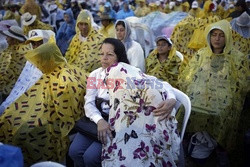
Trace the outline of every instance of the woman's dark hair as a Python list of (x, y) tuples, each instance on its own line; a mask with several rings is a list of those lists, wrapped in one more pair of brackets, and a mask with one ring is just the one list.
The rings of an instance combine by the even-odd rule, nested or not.
[(125, 29), (125, 25), (124, 21), (118, 21), (115, 26), (116, 28), (118, 25), (122, 25)]
[(127, 56), (126, 52), (125, 47), (121, 41), (117, 39), (113, 38), (106, 38), (105, 40), (104, 38), (103, 45), (104, 43), (107, 44), (107, 43), (113, 45), (114, 47), (114, 51), (117, 56), (118, 62), (123, 62), (129, 64), (130, 64), (128, 58), (127, 60)]

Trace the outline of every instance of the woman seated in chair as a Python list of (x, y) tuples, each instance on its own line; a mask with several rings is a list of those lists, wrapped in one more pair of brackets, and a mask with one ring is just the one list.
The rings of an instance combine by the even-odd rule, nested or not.
[[(177, 165), (180, 145), (180, 138), (177, 132), (177, 123), (172, 112), (174, 106), (176, 101), (172, 88), (168, 83), (159, 81), (154, 77), (148, 76), (141, 72), (138, 68), (128, 65), (128, 61), (124, 45), (119, 40), (111, 38), (106, 38), (102, 44), (101, 53), (101, 59), (102, 67), (92, 72), (88, 79), (87, 88), (87, 92), (85, 96), (85, 112), (88, 117), (97, 124), (98, 136), (99, 142), (93, 140), (87, 136), (81, 135), (79, 132), (74, 139), (70, 147), (69, 154), (74, 161), (76, 166), (101, 166), (101, 158), (103, 166), (115, 166), (128, 165), (131, 161), (136, 166), (142, 166)], [(102, 116), (95, 103), (96, 97), (102, 98), (109, 101), (109, 103), (104, 102), (101, 106), (103, 112), (109, 113), (109, 121), (106, 121)]]

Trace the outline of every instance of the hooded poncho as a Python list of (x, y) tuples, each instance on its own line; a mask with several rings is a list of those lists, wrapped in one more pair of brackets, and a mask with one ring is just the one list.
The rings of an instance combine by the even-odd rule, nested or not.
[[(95, 30), (94, 30), (92, 26), (91, 19), (87, 11), (83, 10), (78, 16), (77, 18), (76, 27), (76, 35), (74, 36), (66, 53), (65, 56), (69, 64), (70, 64), (74, 65), (83, 70), (84, 70), (89, 73), (101, 66), (100, 60), (98, 55), (101, 48), (101, 45), (104, 39), (104, 37)], [(81, 33), (80, 32), (78, 26), (77, 26), (79, 22), (83, 22), (88, 24), (89, 28), (88, 36), (87, 36), (85, 41), (81, 41), (80, 38)]]
[(2, 52), (0, 54), (0, 92), (1, 92), (6, 95), (8, 95), (14, 86), (25, 64), (26, 60), (24, 57), (24, 56), (29, 49), (28, 45), (22, 44), (24, 43), (21, 43), (13, 45), (10, 46)]
[(0, 119), (0, 142), (6, 143), (18, 146), (21, 148), (24, 156), (25, 164), (30, 165), (40, 161), (45, 161), (49, 160), (58, 162), (63, 160), (68, 150), (69, 141), (68, 136), (70, 130), (74, 127), (75, 121), (79, 119), (83, 114), (83, 100), (85, 89), (81, 82), (78, 78), (83, 76), (75, 69), (68, 66), (59, 49), (54, 42), (49, 41), (48, 43), (44, 44), (33, 50), (27, 53), (26, 58), (41, 70), (43, 73), (42, 77), (28, 90), (6, 109)]
[[(229, 21), (223, 20), (208, 26), (205, 32), (208, 46), (199, 50), (195, 56), (191, 60), (185, 70), (182, 72), (179, 80), (183, 90), (187, 93), (191, 100), (192, 110), (190, 118), (190, 122), (187, 127), (188, 132), (206, 131), (223, 147), (228, 150), (233, 149), (233, 145), (235, 141), (238, 123), (246, 93), (246, 79), (249, 72), (246, 56), (237, 50), (234, 49), (232, 45), (232, 36)], [(214, 54), (210, 45), (210, 32), (214, 29), (218, 29), (223, 31), (225, 35), (225, 46), (222, 54)]]

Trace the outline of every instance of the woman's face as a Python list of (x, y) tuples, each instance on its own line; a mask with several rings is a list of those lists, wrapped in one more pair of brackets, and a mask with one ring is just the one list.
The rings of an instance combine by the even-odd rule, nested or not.
[(126, 32), (125, 31), (125, 27), (124, 27), (121, 25), (117, 25), (116, 28), (116, 33), (117, 39), (121, 40), (120, 41), (124, 40)]
[(118, 61), (117, 55), (116, 55), (114, 51), (114, 47), (113, 45), (108, 43), (104, 43), (102, 46), (101, 51), (101, 62), (102, 66), (104, 69), (110, 66)]

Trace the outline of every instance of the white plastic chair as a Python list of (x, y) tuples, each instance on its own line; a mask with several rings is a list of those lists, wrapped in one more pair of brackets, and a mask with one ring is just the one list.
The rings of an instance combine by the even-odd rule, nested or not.
[(172, 89), (174, 89), (174, 93), (176, 97), (177, 102), (176, 103), (175, 107), (176, 111), (178, 110), (181, 105), (183, 105), (185, 109), (185, 113), (183, 122), (181, 132), (181, 142), (183, 139), (184, 135), (188, 120), (190, 116), (191, 112), (191, 102), (189, 98), (186, 94), (179, 90), (175, 88)]
[(50, 161), (45, 161), (43, 162), (39, 162), (32, 165), (31, 167), (65, 167), (65, 166), (59, 163)]
[(184, 59), (184, 58), (183, 54), (178, 51), (176, 51), (176, 55), (181, 59), (182, 62)]

